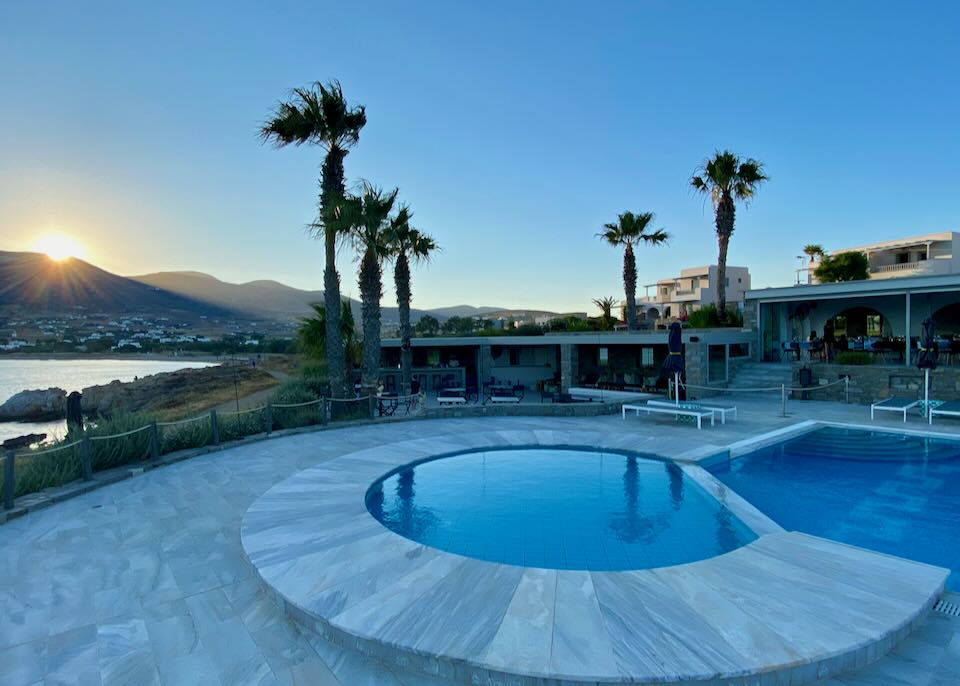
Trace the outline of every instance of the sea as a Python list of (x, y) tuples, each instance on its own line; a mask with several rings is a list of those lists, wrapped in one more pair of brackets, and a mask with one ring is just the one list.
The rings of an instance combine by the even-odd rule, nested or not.
[[(99, 359), (0, 359), (0, 404), (18, 392), (29, 389), (45, 389), (58, 386), (68, 392), (79, 391), (88, 386), (105, 384), (115, 380), (126, 382), (144, 376), (187, 368), (195, 368), (209, 366), (214, 363), (185, 360), (117, 359)], [(66, 430), (65, 420), (44, 422), (0, 422), (0, 443), (9, 438), (32, 433), (46, 433), (49, 440), (62, 436)]]

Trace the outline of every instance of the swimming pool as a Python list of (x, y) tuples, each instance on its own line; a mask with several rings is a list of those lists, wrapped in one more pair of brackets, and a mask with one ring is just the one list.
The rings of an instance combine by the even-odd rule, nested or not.
[(733, 460), (709, 470), (719, 479), (787, 530), (796, 530), (944, 567), (954, 570), (946, 585), (953, 590), (960, 590), (960, 442), (893, 433), (826, 427)]
[(692, 481), (675, 464), (643, 456), (575, 449), (513, 449), (469, 452), (406, 466), (376, 481), (367, 492), (366, 505), (371, 514), (392, 531), (423, 544), (478, 559), (530, 567), (607, 571), (660, 567), (699, 560), (733, 550), (757, 538), (751, 530)]

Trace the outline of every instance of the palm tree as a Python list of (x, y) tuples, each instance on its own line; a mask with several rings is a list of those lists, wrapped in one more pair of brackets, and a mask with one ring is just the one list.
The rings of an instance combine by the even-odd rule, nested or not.
[(394, 261), (394, 278), (400, 324), (401, 348), (401, 388), (403, 393), (408, 393), (412, 383), (412, 356), (411, 343), (410, 304), (412, 299), (410, 271), (410, 262), (420, 263), (429, 261), (432, 254), (439, 249), (432, 237), (412, 227), (410, 221), (412, 214), (408, 206), (402, 206), (391, 222), (387, 235), (387, 241), (390, 254)]
[(760, 184), (769, 179), (764, 173), (763, 164), (751, 158), (743, 159), (728, 151), (716, 152), (713, 157), (706, 160), (690, 181), (693, 189), (710, 197), (715, 211), (715, 224), (719, 247), (717, 278), (717, 301), (718, 315), (723, 319), (726, 315), (726, 267), (729, 242), (735, 227), (736, 200), (747, 203), (755, 196)]
[(391, 215), (398, 193), (397, 189), (387, 192), (363, 181), (358, 195), (345, 195), (324, 220), (339, 232), (348, 233), (357, 249), (361, 254), (358, 279), (361, 298), (362, 326), (363, 337), (362, 346), (361, 385), (365, 394), (375, 394), (379, 375), (381, 350), (380, 345), (382, 282), (382, 262), (389, 254), (388, 235), (393, 219)]
[(612, 329), (616, 319), (613, 315), (613, 309), (616, 305), (616, 299), (613, 297), (603, 297), (592, 301), (602, 312), (600, 320), (601, 330), (608, 330)]
[(823, 247), (819, 244), (809, 244), (803, 247), (804, 254), (806, 254), (810, 262), (814, 261), (818, 257), (822, 258), (825, 254)]
[(324, 221), (330, 208), (344, 193), (344, 160), (350, 148), (358, 142), (360, 131), (366, 123), (365, 108), (361, 106), (349, 108), (338, 82), (334, 81), (327, 84), (315, 83), (311, 87), (293, 89), (289, 102), (279, 102), (270, 119), (260, 128), (260, 137), (278, 146), (312, 144), (321, 146), (326, 152), (321, 172), (320, 221), (315, 226), (325, 239), (324, 298), (326, 334), (325, 339), (326, 355), (331, 384), (331, 392), (334, 397), (346, 397), (347, 391), (344, 342), (339, 333), (341, 310), (340, 282), (336, 267), (337, 234)]
[(619, 214), (617, 223), (606, 223), (598, 236), (614, 247), (624, 246), (623, 276), (626, 304), (626, 320), (629, 329), (637, 329), (636, 306), (636, 290), (637, 276), (634, 246), (642, 243), (648, 245), (661, 245), (669, 239), (669, 234), (660, 228), (647, 233), (655, 218), (655, 214), (647, 212), (635, 214), (629, 211)]
[[(310, 316), (301, 318), (297, 333), (297, 339), (300, 349), (309, 357), (320, 360), (326, 360), (326, 313), (325, 306), (320, 303), (310, 303), (314, 314)], [(346, 364), (344, 372), (347, 379), (351, 378), (353, 369), (359, 360), (359, 342), (356, 337), (355, 326), (350, 299), (344, 298), (342, 302), (340, 321), (340, 334), (345, 346), (345, 352)]]

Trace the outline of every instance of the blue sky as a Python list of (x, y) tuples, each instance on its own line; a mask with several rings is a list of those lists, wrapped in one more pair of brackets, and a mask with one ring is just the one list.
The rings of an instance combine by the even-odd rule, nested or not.
[[(7, 2), (0, 10), (0, 249), (29, 249), (38, 236), (55, 230), (83, 242), (89, 260), (122, 274), (193, 268), (236, 282), (270, 277), (306, 289), (322, 284), (322, 245), (307, 238), (302, 227), (314, 217), (321, 150), (265, 148), (255, 138), (256, 126), (290, 87), (338, 77), (350, 101), (367, 105), (368, 124), (346, 162), (347, 176), (399, 189), (421, 227), (434, 235), (444, 250), (429, 267), (414, 272), (415, 306), (465, 304), (588, 310), (591, 298), (621, 294), (621, 256), (593, 236), (622, 210), (653, 211), (673, 237), (668, 247), (642, 249), (638, 257), (641, 284), (716, 259), (711, 208), (687, 188), (690, 174), (713, 149), (726, 148), (764, 161), (772, 179), (749, 208), (740, 210), (729, 263), (750, 266), (756, 286), (790, 284), (802, 245), (817, 241), (828, 248), (960, 227), (960, 195), (957, 191), (960, 5), (956, 3), (842, 2), (772, 3), (616, 2), (450, 2), (426, 3), (245, 3)], [(356, 266), (348, 249), (341, 254), (342, 289), (356, 297)], [(394, 298), (387, 270), (385, 303)]]

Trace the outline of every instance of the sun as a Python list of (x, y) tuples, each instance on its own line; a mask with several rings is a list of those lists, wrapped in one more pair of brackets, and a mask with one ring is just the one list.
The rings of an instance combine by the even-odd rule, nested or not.
[(75, 240), (67, 236), (60, 234), (49, 234), (41, 237), (34, 243), (33, 250), (37, 252), (43, 252), (52, 260), (59, 262), (72, 258), (78, 258), (82, 257), (85, 251), (82, 245)]

